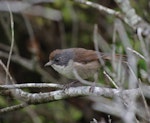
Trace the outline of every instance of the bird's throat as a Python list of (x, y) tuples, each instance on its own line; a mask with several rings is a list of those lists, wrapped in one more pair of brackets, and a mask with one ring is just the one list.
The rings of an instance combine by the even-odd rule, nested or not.
[(66, 66), (64, 65), (59, 65), (53, 64), (52, 66), (54, 69), (55, 70), (59, 73), (66, 77), (71, 79), (74, 78), (73, 69), (73, 62), (71, 59), (68, 64)]

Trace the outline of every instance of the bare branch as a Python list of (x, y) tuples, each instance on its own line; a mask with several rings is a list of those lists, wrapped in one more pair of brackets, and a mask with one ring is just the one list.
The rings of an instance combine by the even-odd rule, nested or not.
[(150, 25), (139, 16), (137, 15), (135, 9), (130, 5), (130, 1), (128, 0), (115, 0), (115, 1), (119, 6), (122, 11), (125, 15), (124, 22), (126, 22), (132, 29), (136, 31), (136, 32), (140, 29), (142, 33), (141, 33), (143, 37), (145, 37), (149, 42), (150, 40), (150, 34), (149, 36), (150, 32)]
[(6, 85), (0, 85), (0, 89), (10, 89), (23, 88), (63, 88), (64, 86), (59, 84), (51, 83), (27, 83), (25, 84), (20, 84)]
[(14, 111), (25, 107), (29, 104), (23, 103), (20, 104), (8, 107), (1, 109), (0, 110), (0, 114), (9, 112)]
[[(14, 43), (14, 21), (12, 12), (8, 3), (6, 2), (9, 12), (10, 16), (11, 30), (11, 45), (8, 58), (7, 65), (7, 71), (9, 71), (9, 69), (10, 61), (13, 49)], [(8, 84), (8, 72), (6, 72), (6, 84)]]
[(132, 52), (141, 58), (146, 61), (146, 58), (141, 54), (139, 52), (132, 49), (128, 47), (127, 46), (127, 50), (131, 51)]
[(90, 1), (82, 0), (73, 0), (76, 2), (84, 4), (97, 9), (100, 11), (104, 12), (108, 14), (113, 15), (121, 19), (123, 19), (123, 15), (121, 15), (121, 13), (112, 9), (108, 8), (96, 3)]
[(138, 31), (136, 30), (141, 29), (142, 31), (142, 36), (146, 37), (146, 39), (150, 41), (150, 25), (141, 18), (141, 17), (136, 14), (135, 9), (131, 7), (129, 0), (115, 0), (115, 1), (119, 6), (123, 13), (116, 11), (112, 9), (108, 8), (96, 3), (90, 1), (82, 0), (73, 0), (76, 2), (84, 4), (97, 9), (98, 10), (104, 12), (108, 14), (113, 15), (119, 18), (125, 22), (127, 24), (135, 31)]
[(114, 87), (118, 89), (119, 88), (115, 81), (110, 77), (106, 71), (102, 72), (105, 74), (103, 75), (107, 75), (106, 76), (114, 86)]
[[(81, 96), (103, 96), (107, 97), (112, 98), (117, 96), (122, 98), (125, 97), (125, 98), (132, 94), (132, 95), (136, 96), (140, 95), (140, 91), (139, 88), (135, 89), (126, 90), (116, 89), (107, 88), (97, 87), (93, 87), (92, 92), (91, 91), (91, 86), (82, 86), (78, 87), (71, 87), (67, 89), (63, 90), (58, 90), (50, 92), (42, 93), (36, 93), (32, 94), (27, 92), (24, 92), (18, 89), (16, 89), (16, 93), (15, 97), (20, 98), (21, 98), (27, 103), (20, 105), (22, 106), (17, 106), (18, 108), (19, 109), (31, 104), (38, 104), (50, 102), (67, 98)], [(144, 90), (145, 90), (145, 87), (148, 90), (150, 89), (150, 87), (146, 87), (147, 86), (143, 87), (142, 88), (142, 89), (145, 95), (146, 94)], [(0, 112), (1, 113), (5, 112), (3, 110), (5, 109), (1, 109)], [(12, 107), (9, 111), (16, 110), (16, 108), (12, 109)], [(149, 94), (148, 96), (150, 96)]]

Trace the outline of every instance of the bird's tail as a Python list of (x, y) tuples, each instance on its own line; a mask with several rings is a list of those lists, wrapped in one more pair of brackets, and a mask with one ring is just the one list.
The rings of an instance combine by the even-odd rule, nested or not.
[(114, 55), (110, 53), (102, 53), (98, 54), (99, 56), (98, 57), (103, 59), (104, 60), (108, 60), (112, 61), (112, 60), (116, 61), (127, 62), (127, 56), (126, 55), (118, 54), (114, 54)]

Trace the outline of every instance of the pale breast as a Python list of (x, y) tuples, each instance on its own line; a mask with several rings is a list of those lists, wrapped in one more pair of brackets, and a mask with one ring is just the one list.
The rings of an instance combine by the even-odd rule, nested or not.
[(96, 73), (97, 73), (100, 66), (100, 64), (96, 61), (91, 62), (83, 65), (82, 63), (78, 63), (78, 62), (73, 63), (72, 61), (69, 61), (68, 65), (66, 66), (57, 65), (53, 64), (52, 67), (58, 72), (64, 76), (71, 79), (76, 79), (76, 78), (73, 71), (74, 69), (74, 67), (80, 77), (83, 79), (87, 79), (95, 76), (93, 75)]

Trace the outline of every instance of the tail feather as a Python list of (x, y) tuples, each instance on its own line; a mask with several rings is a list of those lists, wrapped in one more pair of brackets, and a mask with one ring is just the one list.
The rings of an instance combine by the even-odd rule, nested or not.
[(127, 62), (127, 56), (125, 55), (117, 54), (113, 55), (109, 53), (100, 53), (99, 57), (105, 60), (111, 60), (118, 61)]

